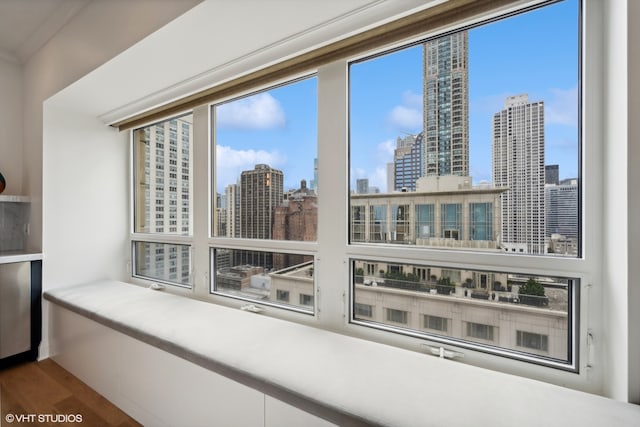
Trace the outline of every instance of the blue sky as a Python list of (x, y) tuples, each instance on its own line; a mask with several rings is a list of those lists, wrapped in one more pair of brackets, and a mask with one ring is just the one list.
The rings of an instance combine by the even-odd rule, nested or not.
[[(577, 0), (569, 0), (561, 3), (469, 30), (469, 98), (470, 172), (476, 184), (482, 180), (491, 180), (491, 121), (493, 114), (501, 110), (506, 96), (528, 93), (530, 101), (545, 101), (545, 164), (560, 164), (560, 178), (576, 177), (578, 173), (578, 116), (577, 112), (578, 58)], [(301, 179), (313, 179), (313, 160), (317, 155), (317, 80), (311, 78), (226, 104), (217, 109), (217, 189), (220, 193), (226, 185), (235, 181), (242, 170), (251, 169), (257, 163), (266, 163), (285, 172), (285, 189), (297, 188)], [(369, 178), (370, 184), (386, 191), (385, 165), (393, 159), (396, 138), (409, 133), (416, 134), (422, 130), (422, 47), (418, 46), (353, 64), (350, 71), (350, 173), (353, 189), (356, 178)]]

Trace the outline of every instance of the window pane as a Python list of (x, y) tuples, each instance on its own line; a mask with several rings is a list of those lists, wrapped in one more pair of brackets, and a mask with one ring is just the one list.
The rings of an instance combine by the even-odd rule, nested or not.
[(191, 257), (190, 246), (185, 245), (135, 241), (133, 245), (135, 263), (134, 264), (134, 276), (165, 282), (171, 284), (175, 284), (187, 287), (191, 287), (190, 281)]
[(376, 270), (367, 268), (373, 261), (353, 260), (352, 265), (354, 276), (353, 320), (373, 326), (383, 325), (400, 327), (398, 331), (438, 338), (450, 343), (487, 346), (542, 356), (565, 363), (571, 363), (571, 340), (574, 335), (572, 315), (574, 311), (572, 296), (578, 279), (546, 276), (530, 276), (506, 272), (453, 269), (434, 266), (375, 262)]
[[(350, 67), (350, 214), (360, 213), (360, 217), (351, 216), (351, 242), (411, 244), (439, 248), (479, 249), (512, 254), (531, 254), (575, 257), (580, 255), (579, 163), (578, 0), (566, 0), (514, 16), (459, 32), (438, 37), (405, 48), (353, 63)], [(400, 231), (394, 211), (399, 206), (408, 206)]]
[(216, 293), (266, 304), (273, 304), (291, 306), (303, 311), (312, 312), (314, 308), (314, 263), (313, 256), (287, 253), (241, 250), (216, 248), (212, 250), (215, 272), (212, 291)]
[(193, 115), (189, 114), (137, 129), (133, 132), (134, 150), (134, 168), (135, 180), (134, 184), (135, 204), (134, 233), (154, 233), (188, 235), (192, 233), (192, 219), (193, 159), (192, 151), (193, 139)]
[(317, 169), (317, 84), (315, 76), (256, 94), (214, 106), (215, 161), (214, 165), (216, 197), (213, 215), (214, 236), (259, 239), (316, 241), (318, 194)]

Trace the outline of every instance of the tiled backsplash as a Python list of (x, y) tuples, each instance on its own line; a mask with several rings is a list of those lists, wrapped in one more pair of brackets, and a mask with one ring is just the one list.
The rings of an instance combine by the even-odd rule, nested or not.
[(26, 245), (29, 220), (30, 203), (8, 202), (0, 202), (0, 251), (15, 251), (24, 250)]

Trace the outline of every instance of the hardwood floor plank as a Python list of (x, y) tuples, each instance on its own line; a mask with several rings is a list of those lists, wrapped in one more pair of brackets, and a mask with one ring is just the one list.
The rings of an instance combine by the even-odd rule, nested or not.
[(124, 422), (131, 420), (129, 416), (114, 405), (101, 395), (79, 380), (51, 359), (47, 359), (39, 362), (42, 369), (53, 379), (64, 386), (84, 405), (89, 408), (109, 425), (114, 426), (119, 425)]
[[(103, 397), (50, 359), (39, 362), (30, 362), (0, 370), (0, 427), (22, 426), (55, 427), (74, 426), (137, 427), (141, 425)], [(9, 423), (6, 419), (7, 414), (17, 416), (36, 417), (33, 421), (24, 419), (19, 423)], [(76, 414), (82, 416), (82, 423), (74, 422)]]
[(71, 396), (71, 393), (64, 387), (52, 379), (40, 368), (36, 362), (32, 362), (19, 365), (8, 369), (0, 374), (0, 379), (5, 389), (9, 389), (15, 397), (16, 401), (22, 406), (27, 413), (51, 413), (54, 409), (55, 403)]

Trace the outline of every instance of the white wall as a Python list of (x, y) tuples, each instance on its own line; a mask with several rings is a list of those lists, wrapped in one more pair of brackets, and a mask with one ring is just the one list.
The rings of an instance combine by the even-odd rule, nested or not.
[[(24, 163), (23, 192), (33, 198), (31, 218), (31, 235), (29, 241), (29, 248), (37, 250), (41, 249), (47, 237), (43, 236), (42, 223), (42, 181), (50, 179), (43, 175), (43, 156), (42, 133), (43, 102), (62, 89), (131, 46), (195, 5), (202, 0), (166, 1), (138, 0), (134, 2), (128, 1), (93, 1), (83, 8), (44, 46), (23, 65), (23, 75)], [(43, 286), (47, 286), (46, 276)]]
[[(47, 289), (89, 281), (101, 278), (126, 279), (128, 212), (128, 147), (128, 135), (106, 126), (97, 119), (45, 104), (43, 126), (43, 232), (43, 287)], [(41, 348), (41, 357), (47, 357), (48, 317), (45, 311), (43, 315), (43, 336), (45, 340)]]
[[(9, 178), (22, 173), (22, 193), (32, 196), (31, 229), (28, 244), (29, 249), (43, 252), (43, 289), (105, 277), (124, 278), (127, 247), (125, 243), (128, 227), (128, 152), (127, 135), (118, 133), (93, 117), (88, 117), (78, 112), (61, 110), (51, 103), (44, 107), (45, 100), (195, 5), (199, 0), (160, 2), (149, 0), (133, 2), (91, 2), (81, 10), (44, 46), (22, 66), (22, 76), (13, 77), (13, 86), (19, 88), (22, 81), (22, 104), (19, 95), (14, 96), (18, 105), (16, 122), (21, 123), (24, 116), (24, 133), (18, 133), (19, 152), (24, 153), (24, 169), (17, 165)], [(43, 338), (48, 336), (47, 313), (43, 313)], [(41, 346), (41, 357), (48, 357), (48, 345), (45, 340)], [(124, 27), (128, 31), (113, 31)], [(6, 75), (0, 67), (0, 76)], [(3, 100), (0, 110), (5, 109)]]
[(22, 194), (23, 155), (22, 150), (23, 131), (22, 124), (22, 95), (21, 91), (22, 81), (21, 69), (20, 65), (0, 58), (0, 172), (6, 178), (7, 188), (3, 194)]

